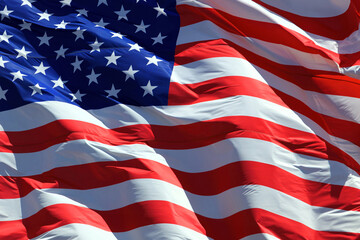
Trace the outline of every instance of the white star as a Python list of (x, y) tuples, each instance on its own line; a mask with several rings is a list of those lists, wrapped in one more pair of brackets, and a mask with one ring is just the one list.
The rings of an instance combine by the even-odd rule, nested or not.
[(161, 15), (167, 16), (166, 12), (165, 11), (163, 7), (162, 9), (159, 5), (159, 3), (157, 3), (157, 7), (154, 7), (154, 8), (158, 13), (157, 12), (157, 17), (159, 17)]
[(84, 60), (80, 60), (79, 61), (78, 56), (76, 56), (75, 62), (71, 63), (72, 66), (73, 64), (74, 69), (73, 71), (75, 74), (76, 70), (80, 70), (81, 72), (81, 68), (80, 66), (83, 61)]
[(39, 46), (42, 46), (40, 45), (45, 44), (49, 46), (50, 44), (49, 45), (49, 40), (53, 38), (52, 36), (47, 36), (47, 33), (45, 32), (43, 37), (37, 37), (40, 41)]
[(77, 41), (79, 39), (84, 39), (83, 33), (87, 30), (85, 29), (80, 29), (80, 27), (79, 27), (72, 33), (76, 35), (76, 37), (75, 41)]
[(41, 13), (36, 13), (41, 17), (37, 20), (39, 21), (43, 19), (49, 21), (50, 21), (49, 18), (49, 17), (53, 15), (54, 14), (49, 14), (46, 9), (45, 12)]
[(153, 57), (149, 58), (150, 57), (145, 57), (148, 61), (147, 65), (152, 64), (156, 65), (157, 66), (158, 66), (158, 62), (161, 62), (162, 60), (156, 58), (155, 54)]
[(104, 43), (102, 42), (98, 42), (97, 38), (94, 43), (90, 44), (90, 45), (92, 48), (93, 49), (89, 52), (91, 53), (95, 51), (100, 52), (100, 46)]
[(125, 10), (123, 7), (122, 5), (120, 11), (115, 11), (115, 12), (118, 16), (118, 20), (119, 20), (123, 19), (128, 20), (127, 16), (126, 15), (131, 11), (129, 10)]
[(105, 28), (105, 25), (106, 27), (109, 23), (104, 22), (102, 17), (99, 22), (93, 22), (97, 25), (94, 26), (97, 27)]
[(139, 52), (141, 51), (139, 50), (143, 48), (136, 43), (134, 44), (129, 43), (127, 44), (131, 46), (129, 50), (129, 51), (134, 50), (138, 51)]
[(66, 29), (66, 25), (70, 23), (64, 21), (63, 19), (62, 22), (59, 24), (54, 24), (55, 27), (56, 25), (56, 29)]
[(98, 84), (97, 78), (102, 74), (97, 74), (93, 71), (95, 70), (93, 68), (91, 74), (86, 76), (89, 80), (89, 84), (87, 85), (89, 85), (93, 82), (97, 84)]
[(114, 50), (111, 55), (111, 56), (104, 57), (108, 60), (106, 67), (107, 66), (112, 63), (116, 65), (117, 65), (117, 59), (121, 57), (122, 56), (116, 56)]
[(125, 36), (120, 33), (111, 32), (112, 36), (110, 37), (114, 38), (112, 37), (117, 37), (121, 39), (123, 39), (123, 37)]
[(5, 68), (5, 63), (8, 63), (10, 61), (3, 60), (2, 56), (0, 56), (0, 67)]
[(112, 84), (112, 86), (110, 90), (105, 90), (108, 94), (107, 98), (108, 96), (108, 98), (112, 96), (116, 98), (119, 96), (117, 96), (118, 94), (121, 90), (122, 89), (115, 89), (114, 84)]
[(31, 27), (32, 23), (28, 23), (23, 20), (23, 23), (18, 25), (22, 28), (19, 30), (27, 30), (31, 31)]
[(144, 25), (143, 19), (140, 24), (141, 25), (135, 25), (137, 29), (135, 30), (135, 34), (136, 33), (140, 31), (144, 32), (145, 34), (146, 32), (146, 28), (147, 28), (151, 25)]
[(152, 95), (153, 97), (153, 90), (159, 86), (152, 86), (149, 80), (146, 86), (141, 86), (139, 87), (143, 88), (144, 92), (143, 97), (147, 95), (148, 94)]
[(130, 78), (134, 80), (135, 80), (135, 76), (134, 75), (138, 72), (140, 71), (138, 70), (133, 70), (133, 69), (131, 64), (128, 70), (125, 70), (122, 72), (126, 74), (126, 78), (125, 81), (126, 81)]
[(3, 20), (5, 18), (10, 18), (9, 15), (9, 14), (13, 12), (13, 10), (8, 10), (6, 5), (2, 11), (0, 11), (1, 16), (1, 20)]
[(24, 46), (23, 45), (22, 49), (16, 49), (14, 50), (18, 52), (18, 54), (16, 58), (23, 57), (26, 59), (27, 59), (27, 55), (31, 53), (31, 51), (26, 51)]
[(150, 38), (154, 40), (153, 46), (154, 45), (157, 43), (163, 44), (163, 39), (164, 39), (168, 36), (162, 36), (160, 32), (157, 37), (152, 38)]
[(79, 12), (78, 13), (77, 16), (79, 16), (83, 15), (87, 17), (88, 15), (88, 11), (85, 9), (80, 9), (75, 11)]
[(7, 100), (5, 94), (6, 94), (8, 90), (3, 90), (0, 86), (0, 101), (2, 99)]
[(21, 6), (28, 5), (30, 7), (32, 7), (32, 2), (33, 4), (34, 0), (22, 0), (22, 2)]
[(29, 88), (33, 89), (33, 91), (31, 95), (32, 96), (38, 93), (38, 94), (42, 95), (43, 94), (41, 90), (46, 89), (42, 87), (40, 87), (40, 85), (38, 83), (37, 84), (33, 86), (29, 86)]
[(59, 87), (64, 88), (64, 83), (61, 78), (60, 76), (57, 80), (51, 80), (54, 84), (53, 88)]
[[(138, 1), (140, 0), (136, 0), (136, 3), (140, 2)], [(146, 0), (143, 1), (146, 2)]]
[(8, 35), (6, 31), (5, 29), (2, 35), (0, 35), (0, 42), (4, 41), (8, 43), (9, 43), (9, 39), (14, 36), (12, 35)]
[(28, 75), (23, 74), (19, 71), (10, 73), (11, 74), (14, 76), (12, 81), (14, 81), (18, 79), (22, 80), (23, 82), (23, 77)]
[(43, 73), (41, 74), (46, 75), (45, 71), (51, 67), (46, 67), (42, 64), (44, 63), (42, 61), (41, 64), (38, 66), (33, 66), (36, 70), (37, 71), (33, 74)]
[(60, 49), (54, 52), (56, 52), (57, 53), (56, 60), (61, 56), (61, 57), (65, 58), (65, 52), (69, 49), (67, 48), (63, 48), (63, 45), (61, 45)]
[(100, 6), (102, 4), (108, 5), (107, 0), (98, 0), (98, 5), (96, 6)]
[(86, 95), (87, 94), (81, 94), (79, 90), (74, 94), (75, 93), (71, 93), (68, 95), (72, 96), (72, 98), (71, 102), (75, 102), (73, 101), (78, 100), (81, 102), (82, 101), (82, 97)]
[(59, 2), (62, 3), (62, 4), (61, 8), (65, 6), (71, 6), (71, 4), (72, 0), (63, 0)]

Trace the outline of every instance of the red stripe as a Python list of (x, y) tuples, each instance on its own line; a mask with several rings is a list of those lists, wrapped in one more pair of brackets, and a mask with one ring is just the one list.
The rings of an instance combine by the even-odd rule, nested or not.
[(35, 189), (59, 188), (68, 189), (76, 189), (83, 190), (104, 187), (124, 182), (133, 179), (156, 179), (163, 180), (176, 186), (181, 187), (180, 183), (173, 171), (168, 167), (150, 160), (140, 159), (133, 159), (124, 161), (100, 162), (56, 168), (37, 175), (23, 177), (5, 176), (0, 176), (0, 199), (6, 199), (19, 198), (25, 196)]
[(250, 161), (243, 161), (235, 162), (208, 172), (198, 173), (187, 173), (176, 170), (173, 170), (180, 181), (183, 188), (188, 191), (198, 195), (215, 195), (232, 188), (244, 185), (260, 185), (275, 189), (300, 200), (310, 205), (315, 206), (355, 211), (360, 211), (360, 190), (350, 187), (317, 182), (309, 180), (303, 179), (284, 170), (278, 167), (264, 163), (254, 162)]
[(207, 41), (190, 43), (186, 44), (179, 45), (175, 48), (176, 52), (174, 61), (175, 66), (182, 65), (209, 58), (218, 57), (234, 57), (239, 58), (246, 59), (241, 53), (241, 52), (236, 50), (223, 40), (219, 39), (217, 40), (211, 40)]
[(220, 239), (233, 240), (242, 238), (257, 233), (267, 233), (281, 239), (307, 239), (326, 240), (333, 239), (350, 240), (359, 239), (360, 235), (359, 233), (338, 232), (316, 231), (300, 223), (261, 209), (254, 208), (239, 212), (225, 219), (208, 219), (201, 216), (197, 216), (207, 231), (207, 235), (215, 239)]
[(356, 66), (360, 65), (360, 52), (355, 52), (357, 53), (347, 54), (341, 54), (340, 57), (340, 67), (345, 67)]
[(315, 44), (312, 40), (295, 31), (275, 23), (269, 23), (246, 19), (231, 15), (222, 11), (209, 8), (200, 8), (184, 5), (177, 6), (177, 9), (181, 16), (181, 27), (186, 26), (207, 20), (212, 22), (229, 33), (236, 34), (240, 36), (249, 37), (277, 44), (281, 44), (285, 46), (293, 48), (303, 52), (320, 55), (325, 58), (330, 59), (337, 63), (342, 67), (349, 67), (358, 63), (360, 52), (349, 54), (339, 54)]
[(350, 77), (338, 73), (319, 70), (313, 70), (298, 66), (283, 65), (269, 60), (231, 42), (226, 40), (221, 39), (212, 41), (196, 42), (177, 46), (176, 51), (176, 56), (175, 60), (176, 64), (181, 65), (196, 61), (213, 57), (237, 57), (245, 59), (251, 63), (283, 79), (296, 85), (305, 90), (328, 94), (360, 98), (360, 85), (359, 81)]
[(201, 102), (214, 100), (234, 96), (245, 95), (264, 99), (290, 109), (296, 112), (308, 117), (324, 129), (328, 133), (332, 135), (349, 141), (359, 146), (360, 146), (360, 140), (357, 133), (360, 133), (360, 125), (356, 123), (328, 116), (314, 111), (304, 103), (289, 94), (284, 93), (264, 83), (254, 79), (246, 77), (234, 76), (227, 77), (223, 77), (194, 84), (179, 84), (175, 82), (170, 83), (169, 92), (169, 105), (178, 105), (193, 104)]
[(322, 18), (316, 18), (300, 16), (280, 9), (274, 7), (267, 4), (260, 0), (252, 0), (255, 2), (265, 7), (271, 11), (276, 13), (284, 17), (305, 31), (322, 36), (333, 39), (340, 40), (344, 39), (349, 36), (358, 29), (360, 21), (359, 13), (360, 9), (360, 4), (358, 0), (352, 0), (351, 4), (346, 12), (340, 15), (332, 17)]
[(3, 240), (29, 240), (29, 238), (27, 234), (27, 230), (21, 220), (16, 220), (18, 221), (1, 221), (0, 224), (0, 230), (1, 228), (0, 235), (0, 239)]
[[(339, 239), (350, 240), (357, 239), (360, 235), (356, 233), (316, 231), (302, 224), (297, 222), (261, 209), (250, 209), (239, 212), (225, 219), (212, 219), (197, 215), (190, 211), (172, 203), (161, 201), (148, 201), (130, 205), (120, 209), (109, 211), (96, 211), (85, 208), (69, 205), (55, 205), (44, 208), (36, 214), (26, 219), (20, 221), (4, 222), (0, 222), (0, 229), (8, 229), (8, 231), (0, 231), (0, 239), (13, 239), (24, 224), (27, 230), (27, 235), (20, 239), (33, 238), (53, 229), (72, 223), (81, 223), (97, 227), (107, 231), (118, 232), (128, 231), (143, 226), (162, 223), (177, 224), (192, 229), (201, 233), (205, 233), (204, 227), (206, 230), (206, 235), (215, 239), (238, 239), (252, 234), (261, 233), (268, 233), (282, 239), (298, 239), (302, 238), (311, 239)], [(198, 223), (198, 218), (201, 224)]]
[(314, 54), (318, 54), (328, 59), (332, 59), (339, 63), (339, 55), (327, 49), (321, 47), (312, 42), (311, 40), (292, 30), (278, 24), (263, 22), (241, 18), (241, 17), (234, 16), (220, 10), (209, 8), (201, 8), (185, 5), (181, 5), (176, 8), (181, 17), (181, 27), (186, 26), (207, 20), (212, 22), (221, 28), (230, 33), (245, 37), (250, 37), (273, 43), (280, 44), (305, 52)]
[(152, 147), (166, 149), (187, 149), (205, 146), (212, 144), (225, 139), (239, 137), (249, 137), (274, 142), (291, 150), (297, 153), (309, 155), (325, 159), (332, 159), (343, 163), (351, 168), (360, 172), (360, 166), (356, 161), (340, 149), (330, 144), (316, 135), (287, 127), (262, 119), (245, 116), (233, 116), (220, 118), (184, 125), (172, 126), (150, 125), (135, 125), (123, 127), (115, 129), (104, 129), (100, 127), (89, 123), (71, 120), (59, 120), (34, 129), (20, 132), (0, 132), (0, 150), (3, 152), (11, 152), (18, 153), (39, 151), (60, 143), (73, 140), (85, 139), (111, 145), (144, 143)]
[[(207, 172), (197, 173), (189, 173), (170, 168), (154, 161), (139, 159), (133, 159), (128, 161), (116, 162), (104, 162), (57, 168), (39, 175), (24, 177), (0, 177), (0, 195), (1, 199), (23, 197), (35, 189), (57, 188), (68, 189), (79, 189), (79, 190), (100, 188), (135, 179), (157, 179), (168, 182), (194, 194), (210, 196), (219, 194), (232, 188), (244, 185), (260, 185), (275, 189), (300, 200), (310, 205), (338, 209), (356, 211), (360, 211), (360, 190), (355, 188), (324, 183), (303, 179), (280, 168), (275, 166), (263, 163), (248, 161), (241, 161), (232, 163)], [(17, 194), (13, 194), (13, 189), (18, 189)]]
[[(109, 211), (97, 211), (86, 208), (71, 205), (63, 204), (54, 205), (44, 208), (34, 215), (25, 219), (17, 221), (13, 221), (13, 227), (7, 232), (0, 231), (0, 239), (11, 239), (12, 234), (16, 233), (22, 222), (26, 228), (28, 237), (33, 238), (56, 228), (73, 223), (78, 223), (90, 225), (107, 231), (118, 232), (128, 231), (136, 228), (153, 224), (166, 223), (180, 225), (201, 233), (205, 233), (204, 229), (199, 223), (194, 213), (177, 205), (163, 201), (145, 201), (147, 202), (136, 203), (123, 208)], [(0, 222), (0, 230), (4, 226), (9, 225), (9, 222)]]

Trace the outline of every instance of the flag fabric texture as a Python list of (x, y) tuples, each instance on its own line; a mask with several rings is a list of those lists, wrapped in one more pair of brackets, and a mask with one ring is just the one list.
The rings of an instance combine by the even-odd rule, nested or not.
[(284, 1), (254, 0), (0, 0), (0, 240), (125, 239), (217, 239), (222, 240), (329, 239), (360, 240), (360, 2), (356, 0), (290, 0)]

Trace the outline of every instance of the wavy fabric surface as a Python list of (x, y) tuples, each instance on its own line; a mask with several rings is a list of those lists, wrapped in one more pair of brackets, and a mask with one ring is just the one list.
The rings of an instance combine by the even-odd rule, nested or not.
[(356, 0), (269, 1), (265, 0), (54, 0), (2, 0), (0, 7), (0, 240), (124, 239), (217, 240), (335, 239), (354, 240), (360, 238), (360, 3)]

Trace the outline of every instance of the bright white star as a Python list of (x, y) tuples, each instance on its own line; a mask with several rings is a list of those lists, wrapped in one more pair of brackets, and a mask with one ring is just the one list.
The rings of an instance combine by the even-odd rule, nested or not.
[(152, 95), (153, 97), (153, 90), (159, 86), (152, 86), (150, 81), (149, 80), (146, 86), (141, 86), (142, 89), (143, 87), (144, 92), (143, 97), (147, 95), (148, 94)]

